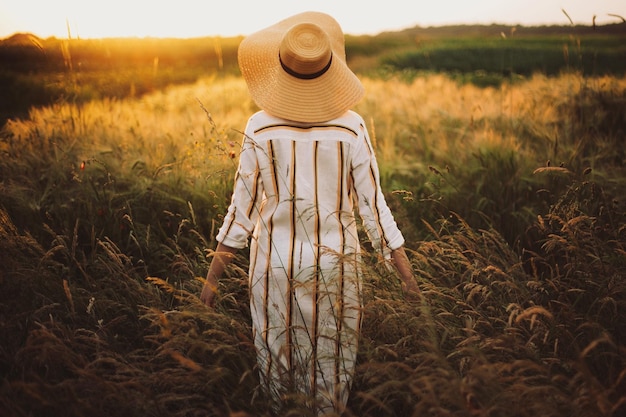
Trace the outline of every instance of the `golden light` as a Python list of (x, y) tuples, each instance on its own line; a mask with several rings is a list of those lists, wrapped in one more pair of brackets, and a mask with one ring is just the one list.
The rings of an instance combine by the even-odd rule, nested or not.
[(468, 2), (464, 0), (452, 0), (445, 2), (408, 2), (404, 0), (364, 3), (360, 0), (266, 0), (262, 2), (255, 0), (177, 0), (165, 2), (142, 0), (114, 0), (104, 1), (82, 0), (5, 0), (0, 6), (0, 39), (18, 32), (35, 34), (40, 37), (66, 37), (70, 35), (77, 38), (139, 37), (180, 38), (211, 36), (232, 36), (249, 34), (290, 15), (307, 10), (316, 10), (328, 13), (337, 19), (347, 34), (373, 34), (387, 30), (398, 30), (415, 26), (438, 26), (448, 24), (489, 24), (494, 23), (532, 25), (543, 24), (569, 24), (564, 11), (577, 23), (591, 25), (594, 17), (597, 24), (619, 23), (619, 16), (626, 16), (626, 3), (612, 0), (597, 0), (593, 2), (581, 2), (577, 0), (532, 0), (516, 1), (486, 0), (479, 2)]

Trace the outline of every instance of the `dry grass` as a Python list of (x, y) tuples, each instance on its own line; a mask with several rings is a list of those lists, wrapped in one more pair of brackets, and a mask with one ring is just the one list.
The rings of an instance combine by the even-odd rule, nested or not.
[[(365, 317), (357, 372), (347, 416), (622, 416), (626, 409), (626, 316), (626, 237), (623, 172), (623, 149), (625, 80), (539, 77), (493, 90), (459, 85), (437, 74), (406, 83), (399, 80), (364, 80), (369, 95), (357, 108), (370, 123), (389, 200), (402, 227), (423, 295), (422, 302), (403, 299), (397, 277), (369, 258), (365, 270)], [(245, 252), (229, 270), (216, 311), (206, 309), (198, 298), (217, 227), (228, 202), (241, 128), (254, 108), (239, 78), (211, 79), (137, 99), (95, 101), (79, 107), (65, 104), (31, 111), (29, 120), (11, 122), (0, 137), (0, 362), (0, 407), (7, 416), (151, 415), (158, 416), (269, 415), (266, 401), (259, 395), (247, 302)], [(301, 415), (302, 409), (295, 403), (288, 415)]]

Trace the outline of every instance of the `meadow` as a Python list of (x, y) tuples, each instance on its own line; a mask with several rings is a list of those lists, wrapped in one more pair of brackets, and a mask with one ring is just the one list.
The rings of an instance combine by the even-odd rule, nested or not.
[[(353, 62), (362, 75), (367, 97), (355, 109), (363, 115), (375, 145), (385, 195), (407, 240), (407, 249), (424, 297), (420, 300), (404, 299), (397, 276), (386, 269), (374, 254), (365, 256), (365, 317), (356, 376), (346, 416), (543, 416), (618, 417), (626, 414), (626, 147), (626, 74), (618, 70), (591, 73), (577, 64), (553, 72), (480, 69), (390, 68), (388, 59), (420, 55), (400, 39), (383, 37), (352, 39)], [(207, 74), (130, 92), (136, 75), (124, 78), (110, 90), (94, 83), (116, 78), (113, 70), (101, 75), (74, 67), (31, 74), (4, 72), (30, 85), (47, 77), (61, 77), (52, 103), (29, 107), (27, 115), (8, 118), (0, 137), (0, 408), (5, 416), (270, 416), (258, 387), (249, 319), (245, 251), (229, 269), (215, 309), (207, 309), (198, 298), (230, 194), (244, 123), (256, 108), (228, 58)], [(154, 59), (145, 65), (126, 67), (133, 75), (155, 70)], [(307, 415), (296, 401), (284, 415)], [(585, 45), (585, 37), (565, 37), (566, 45)], [(372, 55), (357, 52), (368, 45), (388, 52)], [(497, 82), (469, 82), (486, 74), (498, 75)], [(165, 59), (160, 59), (157, 73), (168, 72)], [(621, 51), (609, 41), (606, 50)]]

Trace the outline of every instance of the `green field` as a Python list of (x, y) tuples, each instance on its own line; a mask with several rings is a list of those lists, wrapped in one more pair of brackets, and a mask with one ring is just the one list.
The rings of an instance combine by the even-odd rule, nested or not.
[[(361, 74), (379, 77), (403, 72), (407, 78), (423, 72), (446, 72), (461, 81), (484, 86), (495, 86), (537, 73), (552, 75), (570, 71), (592, 76), (626, 74), (626, 28), (623, 23), (594, 28), (585, 26), (525, 27), (493, 26), (459, 26), (436, 28), (417, 28), (371, 36), (347, 36), (346, 47), (350, 65)], [(27, 34), (20, 34), (0, 42), (0, 123), (13, 115), (24, 115), (31, 105), (49, 104), (59, 100), (81, 102), (106, 97), (122, 98), (147, 93), (167, 86), (193, 82), (202, 77), (218, 72), (222, 74), (237, 74), (236, 51), (240, 38), (152, 39), (106, 39), (102, 40), (60, 39), (39, 39)]]
[[(349, 61), (363, 79), (367, 97), (355, 107), (367, 123), (375, 147), (386, 197), (406, 238), (409, 256), (425, 298), (420, 302), (404, 299), (397, 276), (384, 267), (364, 240), (364, 320), (355, 379), (346, 416), (620, 417), (626, 413), (626, 84), (623, 24), (604, 27), (515, 28), (494, 26), (434, 28), (347, 38)], [(249, 318), (245, 250), (229, 269), (214, 310), (207, 309), (198, 298), (230, 195), (242, 130), (248, 116), (257, 110), (235, 65), (236, 39), (43, 40), (20, 36), (0, 44), (0, 107), (3, 119), (0, 141), (0, 405), (3, 416), (270, 416), (266, 400), (255, 394), (258, 384)], [(307, 416), (296, 398), (283, 415)]]

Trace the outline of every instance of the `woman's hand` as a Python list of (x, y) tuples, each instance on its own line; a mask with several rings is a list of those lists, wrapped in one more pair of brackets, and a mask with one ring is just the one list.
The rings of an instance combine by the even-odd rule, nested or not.
[(213, 308), (215, 305), (215, 299), (217, 292), (217, 280), (213, 274), (207, 274), (207, 277), (203, 286), (202, 291), (200, 297), (201, 301), (209, 307)]
[(212, 254), (213, 256), (200, 297), (201, 301), (205, 303), (209, 307), (214, 307), (215, 303), (215, 299), (217, 294), (218, 282), (222, 275), (225, 269), (230, 263), (234, 257), (234, 255), (238, 249), (219, 243), (214, 253)]
[(392, 261), (398, 272), (402, 281), (402, 289), (405, 295), (406, 295), (412, 299), (419, 299), (421, 296), (421, 292), (418, 286), (409, 259), (403, 246), (394, 250), (391, 252)]
[(411, 299), (419, 299), (421, 296), (421, 292), (414, 278), (412, 279), (407, 281), (403, 281), (402, 284), (402, 289), (403, 293), (409, 297)]

